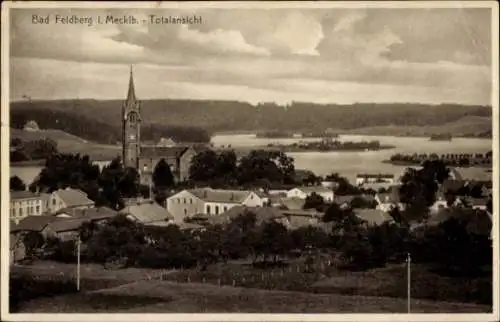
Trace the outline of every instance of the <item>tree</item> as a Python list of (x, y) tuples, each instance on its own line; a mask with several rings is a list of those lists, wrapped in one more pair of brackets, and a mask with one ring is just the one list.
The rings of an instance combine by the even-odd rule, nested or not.
[(317, 227), (308, 226), (306, 227), (301, 227), (292, 231), (290, 237), (292, 241), (294, 248), (303, 250), (308, 249), (321, 249), (329, 246), (329, 238), (327, 234), (321, 229)]
[(295, 171), (293, 158), (288, 157), (286, 154), (280, 151), (253, 150), (247, 155), (242, 158), (238, 167), (238, 180), (240, 184), (254, 183), (263, 179), (267, 179), (273, 183), (285, 183), (283, 184), (293, 183)]
[(307, 196), (305, 200), (305, 202), (303, 206), (303, 209), (312, 209), (321, 210), (325, 204), (324, 199), (323, 197), (313, 192), (313, 193)]
[(260, 242), (256, 246), (256, 253), (264, 255), (262, 256), (265, 263), (270, 255), (273, 257), (273, 262), (275, 263), (279, 255), (283, 255), (287, 253), (290, 249), (292, 245), (290, 237), (286, 228), (283, 224), (274, 221), (270, 221), (262, 224), (260, 228)]
[(146, 240), (142, 225), (130, 221), (123, 215), (119, 215), (112, 219), (105, 225), (96, 230), (87, 241), (87, 257), (92, 261), (100, 263), (105, 263), (115, 261), (123, 261), (127, 266), (134, 265), (137, 261), (143, 248), (146, 243)]
[(214, 166), (218, 163), (218, 156), (216, 152), (212, 150), (208, 150), (199, 153), (192, 158), (191, 164), (189, 170), (189, 176), (191, 181), (198, 182), (209, 182), (217, 177), (217, 172)]
[(10, 190), (13, 191), (24, 191), (26, 190), (26, 186), (24, 182), (17, 176), (11, 176), (10, 179)]
[(160, 189), (164, 189), (168, 187), (172, 187), (174, 184), (174, 177), (171, 171), (170, 167), (163, 157), (157, 164), (155, 168), (153, 173), (152, 178), (154, 185), (155, 188)]

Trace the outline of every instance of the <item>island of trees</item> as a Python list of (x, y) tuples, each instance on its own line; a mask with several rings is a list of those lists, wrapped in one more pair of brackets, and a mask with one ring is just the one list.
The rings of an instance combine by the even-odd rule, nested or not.
[(268, 144), (268, 148), (276, 148), (281, 151), (290, 152), (296, 152), (319, 151), (323, 152), (336, 151), (374, 151), (384, 149), (391, 149), (395, 146), (385, 145), (381, 145), (379, 141), (364, 141), (356, 142), (348, 141), (342, 142), (338, 140), (324, 139), (323, 140), (314, 142), (302, 142), (285, 145), (283, 144)]
[(472, 154), (468, 153), (452, 154), (443, 154), (439, 155), (434, 153), (430, 154), (399, 154), (392, 155), (390, 159), (383, 162), (390, 163), (396, 165), (420, 165), (424, 162), (430, 160), (439, 160), (448, 166), (469, 167), (492, 167), (492, 151), (489, 152)]
[(268, 131), (264, 132), (260, 132), (256, 134), (256, 137), (259, 138), (274, 138), (272, 139), (281, 138), (291, 138), (295, 135), (293, 133), (284, 131)]

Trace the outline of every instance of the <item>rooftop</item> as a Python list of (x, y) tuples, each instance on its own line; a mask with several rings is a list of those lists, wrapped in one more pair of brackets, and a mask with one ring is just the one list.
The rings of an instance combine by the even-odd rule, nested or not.
[(36, 193), (33, 193), (29, 191), (10, 191), (10, 199), (13, 200), (31, 199), (40, 198), (40, 194)]
[(312, 192), (319, 193), (325, 193), (332, 192), (332, 189), (327, 188), (323, 186), (302, 186), (300, 187), (296, 187), (296, 189), (298, 189), (306, 193), (314, 193)]
[(78, 189), (74, 189), (67, 187), (67, 188), (54, 191), (62, 200), (66, 205), (68, 207), (86, 206), (93, 205), (94, 201), (90, 200), (87, 195), (87, 194), (82, 191)]
[(393, 219), (390, 215), (385, 212), (381, 210), (375, 209), (356, 209), (355, 213), (357, 217), (366, 222), (370, 225), (380, 225), (384, 223), (385, 222), (389, 222), (393, 221)]
[(125, 214), (131, 215), (138, 221), (144, 224), (149, 223), (171, 220), (174, 219), (173, 215), (166, 209), (154, 202), (145, 203), (126, 206), (125, 208), (120, 211), (120, 213)]
[(140, 150), (141, 158), (145, 158), (152, 157), (156, 158), (160, 157), (171, 158), (179, 158), (190, 148), (187, 146), (141, 146)]
[(187, 191), (192, 194), (198, 198), (206, 202), (229, 203), (241, 203), (247, 199), (250, 195), (252, 191), (244, 190), (223, 190), (207, 188), (202, 188), (198, 189), (191, 189)]
[(257, 223), (273, 219), (284, 217), (283, 213), (279, 210), (275, 208), (271, 207), (252, 207), (240, 206), (236, 206), (223, 213), (219, 215), (215, 216), (210, 216), (207, 221), (210, 224), (214, 225), (227, 223), (241, 215), (250, 212), (256, 214)]
[(59, 219), (59, 218), (52, 216), (27, 216), (19, 221), (18, 225), (13, 227), (11, 225), (11, 232), (28, 231), (34, 231), (39, 232), (43, 230), (48, 224)]

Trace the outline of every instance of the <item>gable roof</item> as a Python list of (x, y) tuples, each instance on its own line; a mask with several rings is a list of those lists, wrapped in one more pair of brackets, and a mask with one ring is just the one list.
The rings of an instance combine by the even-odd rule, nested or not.
[(390, 215), (383, 211), (378, 209), (355, 209), (355, 214), (357, 217), (371, 225), (380, 225), (387, 221), (393, 221), (393, 219)]
[(381, 203), (399, 203), (400, 201), (399, 187), (397, 186), (391, 186), (389, 192), (385, 193), (377, 193), (376, 196)]
[[(297, 187), (293, 189), (297, 189), (307, 194), (315, 192), (316, 193), (324, 193), (333, 192), (332, 189), (327, 188), (323, 186), (300, 186), (302, 187)], [(292, 188), (291, 190), (293, 190)]]
[(58, 211), (55, 215), (62, 214), (66, 214), (72, 217), (76, 218), (80, 218), (92, 221), (96, 220), (109, 219), (115, 217), (118, 213), (118, 212), (107, 207), (98, 207), (94, 208), (83, 209), (65, 208)]
[(362, 198), (362, 196), (352, 195), (341, 195), (343, 196), (336, 195), (334, 199), (334, 202), (340, 205), (345, 204), (345, 203), (350, 204), (352, 200), (358, 197)]
[(303, 209), (304, 203), (305, 205), (305, 200), (300, 198), (293, 197), (291, 198), (282, 198), (278, 201), (280, 205), (290, 210), (298, 210)]
[(57, 219), (49, 223), (47, 226), (50, 230), (57, 233), (60, 232), (74, 231), (78, 231), (79, 229), (85, 221), (88, 221), (84, 218), (57, 218)]
[(140, 146), (140, 158), (179, 158), (190, 148), (187, 146)]
[(173, 215), (166, 209), (154, 202), (145, 203), (132, 205), (127, 206), (119, 212), (119, 213), (133, 216), (136, 220), (144, 224), (149, 223), (170, 220), (174, 219)]
[(245, 201), (249, 197), (252, 192), (243, 190), (242, 191), (238, 190), (219, 190), (208, 188), (203, 188), (199, 189), (192, 189), (186, 190), (195, 196), (200, 199), (206, 202), (229, 203), (241, 203)]
[(224, 224), (228, 223), (235, 218), (248, 212), (252, 212), (256, 215), (257, 223), (273, 219), (278, 218), (284, 217), (283, 213), (279, 210), (275, 208), (271, 207), (254, 207), (240, 206), (236, 206), (223, 213), (219, 215), (214, 216), (210, 216), (207, 220), (210, 225)]
[(33, 193), (29, 191), (10, 191), (10, 199), (13, 200), (29, 199), (40, 198), (41, 196), (41, 195), (37, 193)]
[(93, 205), (94, 201), (90, 200), (87, 195), (87, 194), (82, 191), (78, 189), (73, 189), (68, 187), (68, 188), (56, 190), (53, 193), (57, 194), (66, 205), (68, 207), (73, 207)]
[(283, 216), (287, 216), (306, 217), (317, 217), (315, 218), (321, 217), (325, 214), (324, 213), (316, 211), (315, 209), (307, 209), (303, 210), (301, 209), (299, 210), (279, 210), (279, 211)]
[(39, 232), (43, 230), (48, 224), (58, 219), (57, 217), (49, 216), (27, 216), (19, 221), (16, 227), (11, 227), (11, 232), (28, 231), (34, 231)]

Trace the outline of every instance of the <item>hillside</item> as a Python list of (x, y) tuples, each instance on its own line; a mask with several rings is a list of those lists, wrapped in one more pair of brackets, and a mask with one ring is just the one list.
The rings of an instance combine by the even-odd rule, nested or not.
[(492, 120), (490, 117), (474, 116), (467, 116), (452, 122), (448, 122), (440, 125), (422, 126), (400, 126), (394, 125), (374, 127), (369, 127), (350, 130), (343, 133), (365, 135), (382, 135), (405, 136), (430, 136), (433, 134), (441, 134), (450, 133), (455, 137), (491, 137), (492, 133)]
[[(49, 130), (29, 131), (20, 130), (20, 129), (11, 128), (10, 139), (18, 138), (23, 141), (33, 141), (43, 139), (49, 139), (55, 141), (59, 152), (76, 154), (77, 153), (89, 155), (94, 160), (109, 160), (121, 154), (121, 147), (118, 145), (112, 145), (100, 144), (85, 140), (81, 138), (63, 131), (50, 129)], [(33, 162), (27, 161), (26, 165), (30, 166)], [(23, 165), (22, 161), (17, 165)]]
[[(142, 100), (142, 115), (144, 124), (152, 126), (175, 127), (199, 127), (210, 132), (229, 131), (294, 130), (292, 131), (338, 129), (345, 133), (362, 128), (368, 131), (387, 131), (402, 132), (398, 127), (411, 128), (413, 131), (420, 127), (430, 127), (427, 131), (441, 131), (441, 126), (445, 125), (458, 132), (461, 125), (451, 126), (454, 122), (477, 117), (491, 120), (491, 106), (468, 106), (448, 104), (435, 105), (409, 104), (363, 104), (341, 105), (332, 104), (324, 105), (295, 102), (285, 107), (273, 104), (263, 104), (255, 106), (248, 103), (232, 101), (184, 100), (168, 100)], [(105, 127), (116, 128), (120, 126), (122, 100), (59, 100), (55, 101), (11, 102), (11, 121), (17, 124), (27, 120), (27, 115), (39, 114), (43, 121), (35, 119), (42, 128), (63, 128), (55, 122), (63, 113), (67, 119), (76, 119), (87, 124), (96, 123), (91, 128), (99, 129), (97, 137), (105, 137), (108, 144), (115, 136)], [(82, 135), (85, 129), (76, 127), (76, 129), (64, 128), (63, 130), (89, 140), (91, 135)], [(472, 130), (476, 130), (476, 125), (472, 125)]]

